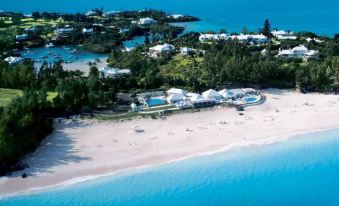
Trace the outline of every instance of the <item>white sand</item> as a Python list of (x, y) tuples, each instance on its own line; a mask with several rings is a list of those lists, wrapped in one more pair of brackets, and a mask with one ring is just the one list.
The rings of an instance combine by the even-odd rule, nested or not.
[[(71, 63), (66, 64), (66, 63), (63, 64), (63, 68), (64, 70), (73, 71), (79, 70), (85, 74), (87, 76), (89, 72), (90, 68), (91, 67), (87, 64), (91, 61), (85, 60), (81, 61), (79, 61)], [(98, 65), (96, 65), (98, 68), (106, 66), (107, 64), (106, 59), (108, 58), (99, 58), (100, 62), (99, 63), (94, 61), (91, 62), (94, 62)]]
[[(237, 146), (247, 146), (255, 144), (267, 144), (286, 140), (291, 135), (326, 129), (339, 128), (339, 96), (318, 94), (300, 94), (292, 91), (278, 90), (264, 90), (267, 100), (263, 105), (246, 108), (245, 115), (241, 116), (234, 108), (217, 108), (210, 111), (172, 115), (165, 120), (144, 119), (121, 123), (105, 122), (98, 122), (64, 123), (57, 125), (56, 131), (42, 143), (41, 147), (33, 154), (25, 159), (31, 168), (24, 170), (30, 176), (24, 180), (19, 176), (24, 172), (17, 172), (8, 177), (0, 177), (0, 195), (10, 194), (60, 184), (71, 181), (77, 178), (106, 174), (125, 169), (160, 164), (199, 154), (214, 152)], [(146, 131), (143, 133), (135, 133), (132, 128), (137, 125)]]

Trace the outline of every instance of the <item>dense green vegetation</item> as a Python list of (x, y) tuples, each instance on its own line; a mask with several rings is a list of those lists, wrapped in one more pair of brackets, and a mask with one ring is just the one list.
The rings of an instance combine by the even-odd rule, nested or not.
[(43, 91), (28, 90), (24, 92), (23, 96), (15, 99), (4, 109), (0, 109), (0, 175), (11, 169), (18, 169), (16, 168), (10, 168), (22, 155), (29, 151), (33, 151), (44, 137), (52, 131), (52, 120), (46, 117), (46, 110), (50, 107), (50, 103), (47, 100), (47, 94)]
[[(250, 86), (258, 88), (276, 87), (279, 88), (296, 88), (304, 92), (311, 91), (316, 91), (320, 92), (331, 91), (338, 88), (339, 68), (339, 49), (338, 51), (339, 41), (337, 37), (332, 39), (324, 38), (324, 43), (308, 42), (305, 40), (308, 34), (301, 33), (297, 40), (289, 41), (287, 40), (280, 43), (283, 48), (291, 48), (300, 44), (304, 44), (310, 48), (319, 50), (321, 55), (319, 60), (311, 60), (306, 62), (301, 59), (280, 59), (276, 57), (279, 47), (272, 43), (265, 45), (253, 46), (233, 40), (223, 41), (217, 41), (206, 43), (200, 43), (198, 40), (198, 34), (192, 33), (168, 42), (173, 44), (177, 47), (188, 45), (197, 49), (206, 50), (205, 57), (196, 56), (182, 57), (178, 55), (172, 56), (166, 56), (156, 59), (143, 55), (153, 44), (142, 46), (136, 50), (127, 54), (114, 52), (110, 55), (109, 62), (120, 67), (130, 68), (134, 75), (134, 82), (138, 85), (130, 85), (139, 87), (143, 89), (152, 89), (162, 87), (170, 87), (175, 86), (189, 88), (195, 91), (201, 91), (207, 88), (215, 88), (229, 86)], [(264, 48), (268, 51), (268, 55), (262, 55), (261, 52)]]
[[(200, 19), (190, 16), (183, 16), (179, 18), (175, 18), (165, 12), (153, 10), (135, 11), (125, 11), (112, 14), (105, 14), (102, 9), (94, 9), (91, 15), (81, 14), (83, 13), (69, 14), (38, 12), (33, 12), (31, 17), (26, 17), (21, 14), (6, 12), (0, 12), (0, 49), (12, 49), (16, 48), (20, 49), (24, 47), (39, 47), (46, 43), (52, 42), (56, 45), (75, 44), (73, 45), (83, 44), (85, 49), (99, 53), (108, 53), (114, 48), (121, 46), (122, 41), (141, 35), (150, 35), (156, 38), (174, 38), (183, 31), (183, 28), (170, 25), (171, 22), (179, 22), (196, 21)], [(138, 23), (139, 19), (148, 17), (155, 19), (155, 23), (143, 25)], [(74, 30), (60, 35), (55, 33), (56, 29), (64, 28), (66, 25)], [(22, 40), (16, 41), (15, 36), (20, 34), (27, 34), (29, 38)], [(88, 33), (83, 33), (83, 29), (93, 29)]]

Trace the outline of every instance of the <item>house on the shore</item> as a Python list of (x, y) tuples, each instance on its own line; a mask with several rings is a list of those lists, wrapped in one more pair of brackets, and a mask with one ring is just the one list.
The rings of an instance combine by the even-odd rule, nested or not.
[(204, 55), (205, 53), (205, 51), (203, 50), (199, 50), (187, 47), (181, 47), (180, 50), (180, 54), (183, 56), (187, 56), (200, 55)]
[(299, 45), (299, 46), (292, 48), (294, 49), (282, 50), (280, 48), (278, 55), (278, 57), (283, 59), (290, 58), (297, 58), (307, 60), (314, 59), (318, 59), (319, 57), (319, 52), (316, 50), (311, 50), (307, 49), (304, 45)]
[(265, 44), (269, 42), (269, 40), (265, 35), (261, 34), (242, 34), (238, 35), (233, 35), (230, 37), (234, 40), (238, 40), (239, 42), (252, 44), (253, 45), (261, 44)]
[(166, 54), (170, 54), (174, 53), (176, 48), (173, 45), (169, 44), (162, 44), (164, 45), (159, 45), (149, 48), (149, 54), (151, 57), (155, 57), (156, 58), (162, 55)]
[(9, 62), (7, 63), (11, 65), (15, 64), (19, 64), (24, 62), (24, 58), (20, 57), (15, 57), (11, 56), (4, 59), (4, 61)]
[(99, 68), (99, 72), (101, 72), (104, 76), (105, 77), (115, 78), (117, 77), (126, 76), (131, 74), (131, 71), (128, 69), (120, 69), (107, 66), (106, 66)]
[(92, 28), (83, 28), (82, 33), (85, 35), (91, 35), (94, 31), (94, 29)]
[(202, 34), (199, 36), (199, 40), (200, 42), (213, 41), (224, 40), (228, 40), (233, 39), (231, 40), (236, 40), (243, 43), (249, 43), (254, 45), (259, 44), (264, 44), (269, 42), (269, 40), (265, 35), (261, 34), (247, 34), (231, 35), (223, 33), (221, 34)]
[(184, 95), (184, 97), (187, 93), (187, 91), (182, 89), (174, 88), (172, 88), (166, 91), (167, 95), (177, 94)]
[(289, 32), (282, 30), (275, 30), (270, 33), (277, 39), (280, 40), (296, 40), (297, 38), (297, 36), (293, 35), (293, 32)]
[(107, 11), (109, 12), (105, 12), (103, 15), (103, 17), (112, 17), (120, 13), (120, 11)]
[(24, 41), (28, 40), (29, 37), (28, 34), (18, 34), (20, 35), (16, 35), (15, 37), (17, 41)]
[(173, 94), (169, 95), (166, 99), (168, 103), (173, 104), (175, 104), (186, 100), (186, 99), (185, 95), (177, 93), (178, 94)]
[(66, 38), (70, 36), (74, 31), (74, 28), (73, 27), (69, 25), (65, 25), (64, 27), (59, 28), (55, 30), (54, 29), (54, 33), (55, 33), (57, 37), (62, 38)]
[(150, 25), (156, 23), (156, 22), (153, 18), (147, 17), (145, 18), (140, 18), (137, 23), (137, 24), (142, 25)]
[(210, 89), (202, 93), (202, 96), (207, 99), (215, 101), (220, 101), (222, 98), (222, 96), (216, 91), (212, 89)]
[(228, 34), (223, 33), (221, 34), (200, 34), (199, 39), (200, 42), (212, 41), (223, 40), (227, 40), (231, 39), (231, 36)]

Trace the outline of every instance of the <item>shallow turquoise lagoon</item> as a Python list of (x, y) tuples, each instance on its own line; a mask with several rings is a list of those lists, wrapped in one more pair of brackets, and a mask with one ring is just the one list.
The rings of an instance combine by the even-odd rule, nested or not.
[(331, 206), (339, 205), (339, 130), (330, 130), (332, 131), (321, 132), (303, 135), (283, 143), (278, 143), (270, 145), (246, 147), (218, 154), (193, 158), (152, 168), (133, 171), (118, 175), (102, 178), (92, 181), (76, 184), (72, 186), (50, 190), (45, 192), (13, 197), (1, 200), (0, 205), (12, 206), (29, 205), (35, 206), (50, 205), (112, 205), (116, 206), (153, 205), (183, 205), (187, 206), (194, 205), (296, 205), (322, 205)]
[(46, 47), (36, 48), (32, 48), (28, 50), (23, 50), (19, 52), (22, 56), (22, 57), (31, 59), (35, 61), (41, 62), (41, 63), (45, 61), (48, 63), (52, 63), (56, 61), (62, 60), (66, 62), (74, 62), (89, 61), (93, 61), (96, 59), (107, 57), (107, 55), (106, 54), (102, 54), (94, 53), (87, 51), (80, 47), (68, 46), (57, 46), (59, 47), (44, 48)]

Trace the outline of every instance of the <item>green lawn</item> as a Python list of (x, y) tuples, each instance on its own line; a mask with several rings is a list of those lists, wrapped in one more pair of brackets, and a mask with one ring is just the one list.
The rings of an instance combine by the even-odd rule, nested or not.
[[(39, 19), (35, 21), (33, 18), (22, 18), (19, 27), (23, 29), (28, 28), (35, 26), (55, 26), (59, 24), (64, 22), (63, 19), (60, 18), (56, 20), (49, 20)], [(9, 27), (15, 26), (10, 19), (9, 21), (5, 21), (6, 25), (5, 27), (1, 28), (0, 29), (1, 30), (3, 30)]]
[[(2, 107), (8, 105), (13, 99), (22, 95), (22, 90), (14, 89), (6, 89), (0, 88), (0, 107)], [(51, 101), (57, 96), (57, 92), (47, 92), (47, 98), (50, 102)]]
[(4, 89), (0, 88), (0, 107), (2, 107), (8, 105), (13, 99), (22, 95), (22, 91), (21, 90), (13, 89)]

